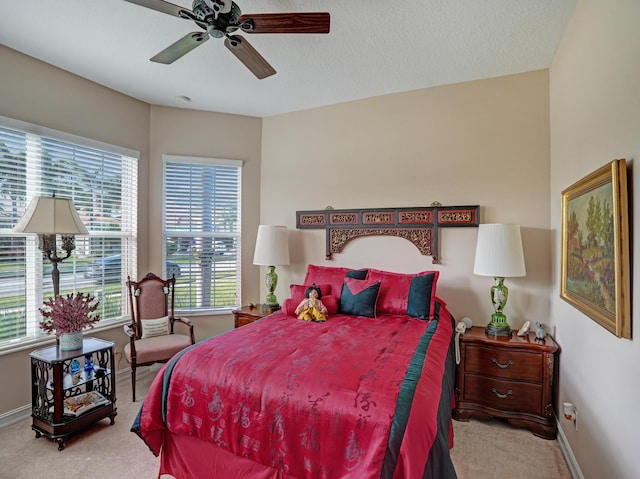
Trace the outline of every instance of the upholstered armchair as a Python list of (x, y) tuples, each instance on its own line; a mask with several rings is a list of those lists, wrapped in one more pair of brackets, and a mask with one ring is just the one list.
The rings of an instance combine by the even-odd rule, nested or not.
[[(129, 342), (124, 349), (124, 355), (131, 368), (131, 384), (133, 401), (136, 401), (136, 367), (151, 365), (155, 363), (165, 363), (177, 353), (195, 343), (193, 326), (190, 320), (184, 317), (175, 317), (174, 312), (174, 300), (175, 276), (165, 281), (152, 273), (148, 273), (140, 282), (132, 281), (130, 277), (126, 278), (131, 314), (131, 322), (124, 326), (124, 331), (129, 338)], [(176, 325), (180, 326), (174, 331)]]

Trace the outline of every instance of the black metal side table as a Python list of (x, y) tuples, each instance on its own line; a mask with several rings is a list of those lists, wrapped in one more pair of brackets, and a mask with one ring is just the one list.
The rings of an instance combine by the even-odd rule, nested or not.
[(53, 346), (31, 352), (32, 406), (32, 427), (38, 439), (42, 434), (56, 441), (60, 451), (65, 448), (64, 440), (70, 435), (109, 416), (111, 425), (113, 425), (117, 414), (116, 397), (114, 343), (96, 338), (84, 338), (82, 348), (70, 351), (61, 351), (58, 346)]

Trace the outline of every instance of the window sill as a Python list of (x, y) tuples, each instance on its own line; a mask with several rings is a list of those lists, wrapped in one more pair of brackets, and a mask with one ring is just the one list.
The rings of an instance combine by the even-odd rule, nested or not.
[(195, 317), (210, 316), (229, 315), (233, 313), (231, 312), (239, 306), (228, 307), (219, 309), (195, 310), (175, 310), (175, 315), (178, 316)]
[[(16, 340), (0, 346), (0, 356), (1, 356), (29, 349), (29, 350), (38, 349), (50, 346), (56, 343), (54, 335), (45, 335), (37, 338)], [(119, 319), (109, 321), (104, 324), (100, 325), (100, 323), (92, 329), (84, 330), (84, 335), (90, 335), (95, 332), (103, 331), (121, 327), (130, 321), (130, 318), (123, 317)]]
[[(34, 350), (50, 346), (55, 344), (55, 335), (44, 335), (36, 338), (15, 340), (0, 346), (0, 356), (6, 355), (29, 349)], [(221, 309), (202, 310), (194, 311), (188, 310), (175, 312), (176, 316), (195, 317), (231, 315), (233, 310), (238, 306)], [(130, 318), (124, 317), (119, 319), (109, 321), (103, 324), (98, 323), (93, 329), (84, 330), (84, 336), (103, 331), (121, 327), (129, 322)]]

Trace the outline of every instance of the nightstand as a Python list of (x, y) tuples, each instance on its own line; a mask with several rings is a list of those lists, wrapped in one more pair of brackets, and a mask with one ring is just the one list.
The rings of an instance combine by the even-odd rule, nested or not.
[(234, 316), (234, 327), (237, 328), (249, 324), (266, 316), (274, 312), (269, 309), (263, 309), (261, 305), (258, 305), (254, 308), (247, 306), (242, 306), (241, 308), (233, 310), (232, 312)]
[(473, 327), (460, 336), (460, 363), (457, 370), (455, 391), (456, 397), (456, 407), (453, 411), (453, 419), (465, 421), (472, 417), (487, 419), (497, 417), (507, 419), (511, 425), (529, 428), (535, 435), (547, 439), (555, 439), (557, 432), (557, 425), (554, 415), (553, 402), (555, 393), (554, 384), (557, 356), (559, 347), (548, 334), (544, 340), (536, 340), (534, 332), (519, 338), (515, 333), (510, 337), (487, 336), (483, 327)]

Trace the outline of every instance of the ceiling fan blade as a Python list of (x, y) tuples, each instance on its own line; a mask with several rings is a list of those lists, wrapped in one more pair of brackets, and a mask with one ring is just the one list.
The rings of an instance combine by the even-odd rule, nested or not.
[(275, 74), (276, 70), (260, 55), (246, 39), (235, 35), (233, 35), (226, 38), (224, 44), (258, 79), (263, 79)]
[(186, 11), (193, 15), (191, 11), (182, 7), (173, 4), (162, 0), (126, 0), (124, 1), (142, 6), (171, 15), (183, 18), (191, 18), (191, 16), (184, 17), (180, 12)]
[(151, 61), (159, 63), (170, 64), (183, 56), (195, 48), (209, 39), (209, 35), (205, 32), (193, 32), (186, 35), (150, 59)]
[(255, 14), (241, 15), (238, 20), (242, 30), (248, 33), (329, 33), (330, 29), (330, 14), (327, 12), (315, 12), (311, 13), (286, 13), (264, 14)]

